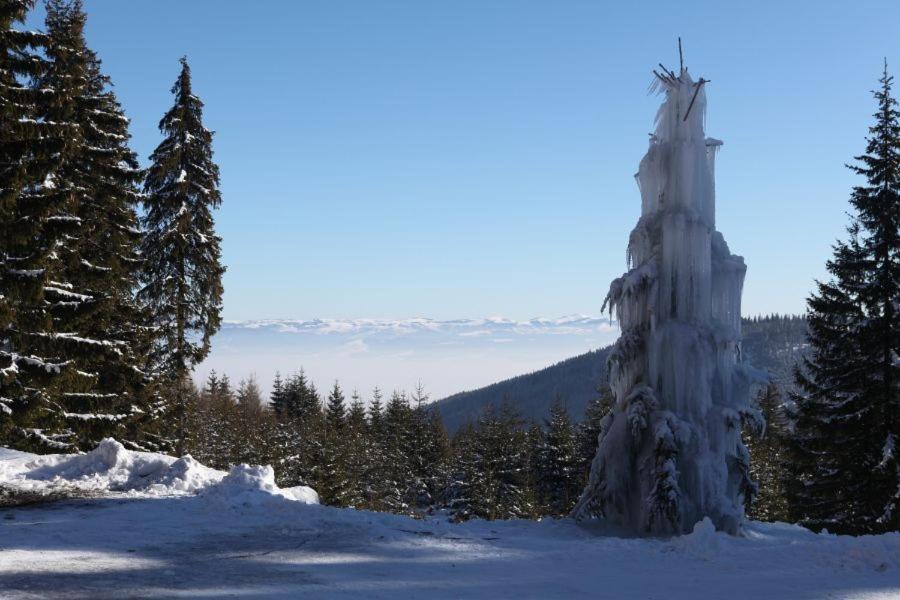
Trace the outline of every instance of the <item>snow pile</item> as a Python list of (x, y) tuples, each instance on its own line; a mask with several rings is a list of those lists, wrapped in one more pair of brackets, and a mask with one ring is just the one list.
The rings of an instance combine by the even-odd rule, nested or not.
[(217, 500), (232, 506), (252, 506), (269, 503), (274, 499), (282, 498), (307, 504), (318, 504), (319, 500), (316, 492), (311, 488), (304, 486), (282, 489), (276, 485), (272, 466), (252, 466), (241, 464), (233, 467), (228, 474), (215, 485), (209, 487), (202, 493), (205, 497)]
[(281, 490), (275, 483), (272, 467), (236, 466), (228, 473), (206, 467), (188, 455), (178, 458), (156, 453), (129, 451), (114, 439), (105, 439), (91, 452), (78, 455), (63, 454), (39, 456), (0, 448), (0, 485), (9, 491), (37, 494), (65, 489), (77, 494), (96, 495), (116, 494), (139, 497), (164, 497), (200, 494), (221, 499), (231, 497), (233, 501), (244, 503), (255, 497), (257, 503), (263, 498), (279, 498), (311, 504), (318, 503), (318, 496), (312, 489), (303, 487)]

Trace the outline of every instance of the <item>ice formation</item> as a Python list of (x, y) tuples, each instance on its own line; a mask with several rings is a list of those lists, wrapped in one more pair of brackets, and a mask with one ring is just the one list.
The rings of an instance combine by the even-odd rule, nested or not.
[(722, 142), (704, 136), (705, 80), (694, 81), (683, 67), (678, 75), (670, 71), (656, 75), (655, 88), (666, 95), (657, 115), (657, 126), (636, 176), (641, 195), (641, 216), (630, 236), (627, 253), (628, 272), (611, 283), (606, 302), (615, 311), (622, 332), (609, 359), (610, 384), (615, 403), (603, 426), (589, 481), (573, 515), (578, 518), (599, 517), (635, 534), (666, 535), (687, 533), (706, 517), (720, 530), (738, 533), (744, 516), (744, 499), (754, 488), (749, 476), (749, 455), (741, 439), (742, 426), (763, 428), (762, 416), (749, 405), (750, 387), (759, 374), (741, 361), (741, 293), (746, 268), (742, 257), (731, 254), (722, 234), (715, 229), (714, 159)]

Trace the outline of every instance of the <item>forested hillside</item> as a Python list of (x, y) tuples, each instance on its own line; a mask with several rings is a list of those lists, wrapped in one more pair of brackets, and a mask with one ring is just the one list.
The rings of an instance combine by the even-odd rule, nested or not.
[[(502, 381), (479, 389), (458, 393), (438, 401), (433, 405), (438, 409), (449, 432), (454, 432), (462, 425), (477, 418), (485, 405), (509, 399), (525, 419), (540, 422), (548, 414), (551, 404), (558, 398), (563, 401), (572, 420), (582, 420), (588, 402), (607, 386), (606, 361), (611, 347), (603, 347), (560, 362), (541, 370)], [(743, 322), (744, 335), (743, 348), (747, 360), (755, 367), (770, 372), (778, 385), (791, 384), (791, 371), (799, 354), (805, 346), (806, 321), (801, 317), (773, 315), (765, 317), (745, 318)]]

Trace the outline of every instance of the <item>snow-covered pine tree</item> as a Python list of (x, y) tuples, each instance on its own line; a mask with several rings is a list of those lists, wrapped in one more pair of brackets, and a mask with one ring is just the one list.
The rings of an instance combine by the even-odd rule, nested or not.
[(413, 478), (410, 466), (410, 431), (411, 411), (407, 394), (394, 391), (384, 410), (382, 434), (380, 442), (382, 450), (382, 466), (379, 480), (376, 483), (376, 504), (379, 510), (405, 514), (409, 512), (409, 505), (406, 501), (406, 492)]
[(536, 463), (536, 472), (534, 481), (536, 500), (553, 516), (562, 516), (571, 511), (581, 491), (583, 484), (579, 476), (578, 465), (578, 449), (575, 429), (561, 400), (557, 399), (551, 407), (549, 417), (546, 421), (540, 445), (537, 450)]
[(262, 395), (255, 376), (251, 375), (247, 378), (241, 380), (235, 393), (236, 409), (233, 413), (233, 420), (230, 426), (230, 432), (235, 450), (234, 463), (257, 464), (271, 464), (265, 450), (266, 443), (264, 423), (266, 416), (262, 401)]
[(900, 428), (900, 297), (900, 118), (892, 91), (892, 79), (885, 66), (879, 89), (873, 92), (878, 106), (865, 151), (850, 168), (867, 179), (866, 184), (854, 188), (850, 201), (855, 211), (848, 229), (848, 240), (835, 243), (833, 258), (826, 263), (831, 279), (817, 284), (817, 291), (808, 298), (808, 338), (812, 351), (797, 370), (796, 418), (789, 492), (792, 517), (812, 527), (850, 533), (868, 533), (900, 529), (900, 462), (896, 453)]
[(58, 409), (75, 449), (90, 450), (105, 437), (114, 436), (141, 447), (141, 428), (152, 425), (141, 389), (147, 381), (141, 368), (147, 339), (141, 313), (133, 299), (140, 263), (138, 248), (141, 236), (135, 210), (139, 197), (136, 185), (142, 177), (134, 154), (128, 146), (128, 123), (95, 54), (87, 48), (83, 31), (86, 19), (80, 0), (48, 0), (46, 21), (48, 34), (47, 54), (51, 66), (41, 78), (40, 85), (50, 90), (45, 120), (72, 123), (78, 128), (68, 141), (60, 163), (47, 177), (53, 183), (43, 193), (56, 197), (63, 210), (56, 217), (72, 224), (63, 244), (58, 246), (49, 265), (49, 280), (43, 291), (56, 329), (47, 342), (55, 348), (55, 354), (75, 367), (76, 376), (61, 396)]
[(383, 395), (379, 388), (375, 387), (367, 410), (368, 434), (366, 441), (366, 452), (367, 456), (366, 467), (363, 477), (362, 486), (365, 496), (365, 507), (371, 510), (380, 510), (380, 491), (385, 469), (384, 444), (385, 437), (383, 407)]
[(577, 426), (579, 461), (579, 473), (583, 486), (587, 481), (592, 460), (596, 454), (605, 417), (609, 414), (612, 404), (612, 398), (608, 390), (598, 390), (597, 394), (587, 404), (583, 419)]
[[(149, 310), (157, 334), (151, 356), (155, 370), (174, 384), (188, 375), (195, 365), (209, 354), (211, 338), (220, 327), (223, 288), (222, 277), (225, 270), (221, 263), (220, 238), (215, 234), (212, 210), (220, 205), (219, 170), (212, 157), (212, 132), (204, 127), (202, 121), (203, 102), (192, 92), (191, 72), (186, 59), (182, 57), (180, 74), (172, 89), (175, 99), (174, 105), (161, 119), (159, 127), (165, 138), (153, 152), (144, 183), (146, 215), (143, 220), (146, 232), (142, 247), (144, 267), (138, 298)], [(172, 414), (180, 453), (184, 446), (185, 398), (173, 397)]]
[(448, 465), (446, 472), (446, 481), (442, 494), (442, 503), (450, 513), (453, 521), (459, 522), (479, 517), (484, 518), (488, 517), (487, 500), (482, 494), (485, 489), (481, 447), (478, 433), (473, 424), (469, 423), (459, 429), (453, 437)]
[(225, 469), (236, 462), (235, 454), (236, 436), (232, 433), (235, 409), (234, 399), (227, 376), (219, 377), (214, 369), (209, 375), (203, 389), (193, 404), (188, 405), (187, 432), (185, 439), (185, 449), (201, 462), (214, 468)]
[(284, 408), (280, 414), (276, 414), (276, 424), (275, 445), (279, 456), (277, 473), (280, 485), (286, 486), (301, 485), (311, 485), (315, 487), (321, 475), (321, 466), (323, 462), (324, 418), (318, 394), (302, 370), (284, 383), (282, 392)]
[(371, 459), (369, 452), (369, 428), (366, 417), (366, 409), (358, 392), (354, 390), (346, 417), (345, 436), (345, 462), (346, 476), (348, 483), (344, 505), (361, 509), (366, 503), (366, 475)]
[(527, 517), (534, 510), (529, 501), (527, 468), (528, 464), (526, 433), (522, 428), (522, 419), (509, 400), (504, 400), (498, 408), (488, 404), (479, 421), (477, 434), (482, 473), (480, 477), (480, 485), (476, 487), (475, 492), (482, 497), (486, 505), (479, 515), (489, 519), (506, 519)]
[(72, 123), (45, 119), (53, 92), (40, 86), (50, 64), (42, 54), (47, 50), (47, 35), (18, 28), (35, 2), (31, 0), (0, 0), (0, 169), (0, 440), (6, 445), (37, 452), (71, 450), (69, 435), (56, 433), (63, 427), (60, 411), (49, 409), (58, 404), (61, 392), (76, 375), (74, 367), (58, 357), (49, 341), (52, 334), (52, 318), (43, 294), (50, 280), (49, 264), (60, 242), (74, 224), (73, 219), (59, 218), (64, 212), (61, 197), (48, 192), (52, 187), (51, 172), (58, 167), (68, 139), (78, 132)]
[(411, 479), (405, 493), (407, 503), (414, 512), (421, 512), (430, 508), (436, 503), (443, 484), (444, 470), (449, 448), (449, 441), (439, 414), (433, 410), (429, 410), (427, 404), (429, 396), (420, 382), (411, 396), (411, 411), (409, 415), (408, 441), (406, 445)]
[(756, 404), (762, 413), (766, 423), (766, 430), (761, 437), (747, 436), (746, 443), (749, 449), (751, 458), (751, 476), (758, 488), (755, 498), (748, 502), (748, 516), (754, 520), (765, 521), (788, 521), (787, 498), (785, 493), (786, 471), (786, 462), (785, 449), (788, 437), (787, 418), (783, 409), (782, 396), (777, 385), (771, 382), (757, 396)]
[(316, 489), (324, 503), (337, 506), (347, 506), (350, 484), (346, 471), (346, 410), (345, 397), (339, 384), (336, 380), (326, 400), (324, 423), (321, 472), (318, 478)]
[(285, 395), (284, 384), (279, 371), (276, 373), (273, 380), (269, 401), (270, 405), (276, 416), (281, 417), (285, 412)]

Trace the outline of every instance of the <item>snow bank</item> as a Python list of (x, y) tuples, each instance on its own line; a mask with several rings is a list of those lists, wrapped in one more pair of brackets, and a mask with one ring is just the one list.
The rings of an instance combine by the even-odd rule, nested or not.
[(272, 466), (251, 466), (242, 464), (235, 466), (215, 485), (209, 487), (203, 492), (204, 496), (232, 505), (251, 506), (270, 503), (271, 501), (279, 498), (311, 504), (319, 504), (318, 494), (311, 488), (303, 486), (281, 489), (276, 485)]
[(188, 455), (178, 458), (156, 453), (129, 451), (114, 439), (105, 439), (93, 451), (83, 454), (36, 455), (0, 448), (0, 485), (10, 490), (38, 494), (62, 488), (92, 495), (114, 494), (141, 497), (164, 497), (199, 494), (208, 497), (235, 503), (259, 503), (266, 500), (283, 499), (311, 504), (318, 503), (318, 496), (314, 490), (304, 487), (280, 489), (275, 483), (272, 467), (236, 466), (228, 473), (206, 467)]

